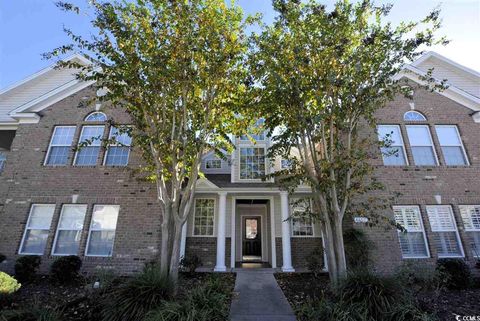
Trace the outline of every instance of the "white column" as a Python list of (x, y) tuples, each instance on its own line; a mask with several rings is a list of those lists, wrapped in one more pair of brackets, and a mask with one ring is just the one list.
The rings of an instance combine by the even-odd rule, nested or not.
[(281, 203), (282, 231), (282, 245), (283, 261), (282, 272), (293, 272), (294, 268), (292, 267), (291, 252), (291, 241), (290, 224), (290, 220), (288, 220), (289, 216), (289, 207), (288, 192), (282, 191), (281, 193), (280, 191)]
[(187, 230), (187, 221), (183, 224), (181, 236), (180, 250), (180, 254), (179, 258), (180, 260), (185, 257), (186, 242)]
[(217, 246), (216, 265), (213, 271), (220, 272), (226, 272), (225, 260), (226, 226), (226, 198), (227, 192), (219, 192), (218, 222), (217, 227)]

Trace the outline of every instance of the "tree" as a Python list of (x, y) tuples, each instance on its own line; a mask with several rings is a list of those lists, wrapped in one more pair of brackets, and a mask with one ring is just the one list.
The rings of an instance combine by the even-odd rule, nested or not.
[[(231, 150), (232, 144), (227, 135), (246, 127), (247, 118), (236, 117), (241, 111), (241, 100), (246, 87), (242, 81), (245, 77), (245, 61), (247, 45), (247, 38), (244, 33), (245, 28), (252, 20), (244, 18), (241, 9), (233, 2), (227, 6), (223, 0), (204, 0), (172, 1), (166, 0), (108, 1), (92, 0), (89, 14), (93, 16), (92, 22), (95, 32), (93, 36), (87, 38), (76, 35), (70, 29), (64, 29), (72, 40), (71, 44), (62, 46), (47, 54), (47, 58), (73, 51), (77, 51), (93, 61), (93, 65), (85, 66), (70, 62), (59, 62), (59, 67), (80, 68), (79, 78), (86, 81), (95, 81), (98, 88), (105, 88), (106, 94), (100, 98), (115, 107), (124, 109), (130, 116), (132, 124), (130, 130), (135, 147), (140, 151), (146, 163), (144, 175), (156, 183), (159, 207), (155, 214), (159, 216), (161, 224), (160, 269), (176, 280), (178, 275), (181, 232), (192, 206), (202, 156), (207, 150)], [(64, 10), (80, 14), (81, 10), (72, 4), (61, 2), (57, 5)]]
[(284, 188), (293, 189), (301, 183), (307, 183), (312, 189), (313, 206), (312, 214), (320, 223), (325, 242), (325, 249), (331, 281), (335, 284), (346, 272), (346, 263), (343, 235), (343, 222), (352, 205), (352, 199), (377, 185), (369, 178), (372, 168), (368, 163), (371, 141), (363, 134), (365, 126), (375, 128), (375, 112), (396, 95), (406, 93), (407, 89), (403, 83), (392, 78), (401, 70), (403, 64), (411, 61), (420, 54), (419, 48), (446, 41), (435, 39), (434, 33), (440, 27), (439, 11), (435, 10), (420, 22), (401, 23), (397, 28), (383, 21), (392, 6), (376, 7), (372, 1), (366, 0), (353, 4), (346, 0), (337, 1), (333, 11), (329, 12), (325, 6), (314, 1), (274, 0), (274, 7), (278, 15), (273, 25), (265, 27), (263, 31), (252, 38), (251, 67), (258, 105), (262, 109), (265, 119), (265, 125), (273, 135), (273, 143), (269, 153), (271, 157), (282, 157), (290, 160), (291, 168), (275, 173)]

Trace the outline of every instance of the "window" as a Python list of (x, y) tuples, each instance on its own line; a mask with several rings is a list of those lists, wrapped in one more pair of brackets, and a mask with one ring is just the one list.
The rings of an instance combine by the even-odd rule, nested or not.
[(309, 215), (310, 209), (310, 199), (300, 199), (298, 200), (292, 200), (291, 206), (292, 216), (291, 220), (292, 228), (292, 236), (313, 236), (313, 218)]
[(453, 125), (436, 125), (435, 128), (444, 157), (446, 165), (468, 165), (466, 154), (460, 137), (457, 126)]
[(6, 156), (2, 153), (0, 151), (0, 173), (2, 173), (4, 169), (6, 161)]
[(415, 164), (416, 165), (438, 165), (437, 157), (436, 156), (431, 137), (429, 127), (425, 125), (406, 125), (409, 142), (411, 146), (412, 154)]
[(69, 151), (70, 151), (75, 132), (75, 126), (55, 126), (53, 133), (46, 156), (45, 165), (55, 166), (62, 165), (66, 165), (68, 160)]
[(91, 220), (86, 253), (87, 256), (99, 256), (108, 257), (112, 256), (114, 242), (119, 209), (119, 205), (95, 205), (93, 209), (92, 218)]
[(49, 233), (51, 223), (55, 208), (55, 204), (33, 204), (30, 210), (29, 218), (28, 218), (22, 242), (20, 247), (19, 254), (39, 255), (43, 255)]
[(240, 179), (259, 179), (265, 175), (265, 148), (240, 148)]
[(384, 142), (388, 143), (388, 147), (382, 147), (381, 149), (384, 165), (407, 165), (406, 155), (402, 136), (401, 135), (400, 127), (397, 125), (378, 125), (378, 131), (379, 139)]
[(193, 236), (214, 236), (214, 227), (215, 199), (195, 199), (194, 219), (194, 223)]
[(75, 161), (75, 165), (84, 166), (96, 166), (104, 131), (104, 126), (83, 126), (80, 138), (79, 149), (76, 153)]
[(425, 116), (420, 113), (416, 111), (409, 111), (404, 114), (404, 121), (425, 121), (427, 120)]
[(398, 235), (403, 258), (426, 258), (430, 256), (429, 254), (425, 232), (421, 216), (420, 210), (418, 206), (394, 206), (393, 209), (396, 223), (403, 227), (405, 231), (398, 230)]
[(220, 159), (209, 159), (211, 160), (207, 160), (206, 163), (205, 168), (208, 169), (220, 169), (222, 167), (222, 163)]
[(128, 165), (128, 161), (129, 157), (131, 142), (132, 140), (130, 134), (115, 127), (111, 127), (109, 137), (110, 140), (115, 139), (116, 142), (109, 145), (105, 157), (105, 165), (110, 166), (124, 166)]
[(264, 141), (265, 139), (265, 133), (264, 131), (260, 132), (259, 128), (260, 129), (263, 127), (264, 123), (264, 119), (258, 119), (255, 125), (255, 134), (243, 135), (240, 138), (241, 141), (248, 141), (249, 139), (249, 135), (253, 140), (258, 141)]
[(471, 237), (472, 243), (470, 244), (473, 256), (480, 258), (480, 205), (462, 205), (459, 206), (462, 219), (466, 233)]
[(290, 160), (286, 159), (281, 159), (281, 169), (289, 169), (291, 167), (292, 163)]
[(433, 247), (437, 249), (438, 257), (463, 257), (464, 255), (455, 220), (451, 206), (427, 206), (427, 212), (433, 236)]
[(77, 255), (84, 224), (84, 220), (87, 208), (87, 205), (77, 205), (69, 204), (67, 205), (63, 205), (58, 225), (52, 252), (53, 255)]
[(104, 113), (100, 112), (94, 112), (90, 114), (85, 118), (85, 121), (94, 122), (103, 122), (107, 120), (107, 116)]

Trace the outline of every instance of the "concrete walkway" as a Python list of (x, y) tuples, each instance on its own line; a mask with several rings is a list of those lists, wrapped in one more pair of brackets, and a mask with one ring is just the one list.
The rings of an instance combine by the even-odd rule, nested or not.
[(230, 321), (296, 321), (296, 318), (291, 307), (282, 291), (276, 281), (271, 271), (239, 271), (237, 273), (233, 299), (230, 312)]

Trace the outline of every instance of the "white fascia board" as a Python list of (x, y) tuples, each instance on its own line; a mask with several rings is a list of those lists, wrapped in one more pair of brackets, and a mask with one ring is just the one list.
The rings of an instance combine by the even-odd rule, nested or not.
[(5, 130), (17, 130), (18, 128), (18, 122), (14, 123), (10, 122), (5, 122), (7, 123), (0, 123), (0, 131)]
[(413, 62), (412, 62), (411, 66), (417, 67), (419, 65), (425, 61), (432, 57), (434, 57), (465, 72), (478, 78), (480, 78), (480, 72), (477, 71), (462, 65), (444, 56), (433, 51), (429, 51)]
[[(210, 181), (206, 178), (199, 178), (196, 183), (197, 189), (202, 189), (206, 189), (212, 191), (218, 191), (219, 189), (219, 187)], [(204, 187), (202, 188), (202, 186), (200, 185), (204, 185)]]

